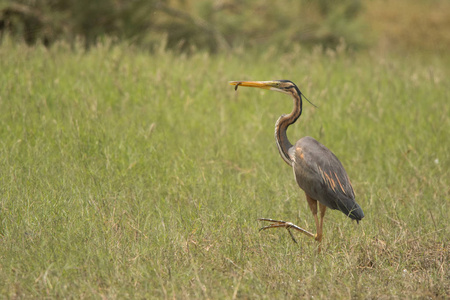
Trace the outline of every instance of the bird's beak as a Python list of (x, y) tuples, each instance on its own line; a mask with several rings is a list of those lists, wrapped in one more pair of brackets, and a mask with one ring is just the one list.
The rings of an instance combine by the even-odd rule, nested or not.
[(229, 81), (230, 85), (235, 85), (237, 89), (238, 86), (255, 87), (266, 89), (269, 89), (274, 86), (275, 82), (273, 81)]
[(278, 87), (279, 82), (277, 81), (230, 81), (229, 84), (235, 86), (236, 91), (239, 86), (250, 87), (255, 87), (265, 89), (272, 90), (284, 93), (286, 93), (286, 91), (279, 88)]

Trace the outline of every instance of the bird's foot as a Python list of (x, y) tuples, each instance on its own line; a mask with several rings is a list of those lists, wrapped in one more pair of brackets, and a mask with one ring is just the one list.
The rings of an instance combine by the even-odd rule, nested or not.
[(260, 218), (257, 220), (262, 221), (271, 222), (272, 224), (260, 228), (260, 231), (272, 228), (286, 228), (294, 242), (297, 243), (297, 242), (292, 233), (290, 230), (291, 228), (299, 231), (311, 237), (316, 238), (316, 235), (315, 235), (308, 231), (290, 222), (288, 222), (280, 220), (275, 220), (267, 218)]

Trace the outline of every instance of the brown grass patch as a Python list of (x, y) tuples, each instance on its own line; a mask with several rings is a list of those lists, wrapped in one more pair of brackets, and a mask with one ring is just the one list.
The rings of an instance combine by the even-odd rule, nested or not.
[(389, 1), (379, 0), (366, 2), (367, 8), (365, 12), (365, 18), (379, 37), (379, 47), (383, 49), (397, 49), (402, 50), (411, 49), (432, 51), (437, 50), (443, 51), (450, 48), (450, 1), (410, 1), (406, 0), (394, 1)]

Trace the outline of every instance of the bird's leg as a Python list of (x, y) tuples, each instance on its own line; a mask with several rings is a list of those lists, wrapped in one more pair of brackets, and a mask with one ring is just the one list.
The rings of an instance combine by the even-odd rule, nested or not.
[(325, 212), (327, 207), (324, 205), (320, 203), (319, 202), (320, 214), (320, 221), (318, 229), (317, 234), (316, 240), (320, 242), (322, 241), (323, 233), (323, 224)]
[(320, 229), (319, 220), (317, 214), (318, 210), (317, 207), (317, 203), (318, 201), (314, 199), (307, 195), (306, 194), (306, 198), (311, 211), (314, 217), (316, 226), (316, 232), (318, 232), (314, 236), (315, 239), (320, 242), (319, 237), (321, 240), (321, 236), (319, 236), (319, 227)]
[(318, 201), (312, 198), (306, 194), (307, 201), (308, 203), (315, 220), (316, 228), (316, 233), (314, 236), (315, 240), (319, 242), (318, 249), (318, 251), (320, 254), (322, 246), (321, 243), (323, 235), (322, 227), (323, 225), (323, 218), (325, 213), (326, 207), (320, 203), (319, 204), (321, 215), (321, 219), (319, 223), (319, 219), (317, 215), (318, 211), (317, 205)]
[(294, 242), (297, 243), (290, 229), (294, 229), (303, 233), (306, 235), (314, 238), (316, 236), (315, 235), (308, 231), (290, 222), (283, 221), (279, 220), (275, 220), (266, 218), (260, 218), (257, 220), (271, 222), (272, 224), (260, 228), (260, 231), (272, 228), (286, 228)]
[[(324, 217), (326, 209), (326, 206), (320, 203), (319, 204), (320, 212), (320, 216), (321, 216), (319, 225), (317, 229), (316, 239), (319, 243), (318, 248), (318, 252), (320, 253), (322, 249), (322, 245), (323, 229), (323, 225)], [(315, 215), (317, 221), (317, 214), (316, 216)]]
[(318, 252), (321, 253), (321, 243), (323, 235), (323, 222), (326, 209), (326, 206), (320, 203), (319, 202), (320, 212), (320, 222), (318, 216), (318, 209), (317, 205), (318, 201), (306, 195), (307, 201), (315, 220), (316, 228), (317, 232), (318, 233), (314, 234), (290, 222), (280, 220), (276, 220), (265, 218), (260, 218), (257, 220), (270, 222), (273, 223), (261, 228), (260, 227), (260, 231), (272, 228), (286, 228), (294, 242), (297, 243), (290, 229), (294, 229), (299, 231), (310, 237), (315, 238), (315, 240), (319, 242)]

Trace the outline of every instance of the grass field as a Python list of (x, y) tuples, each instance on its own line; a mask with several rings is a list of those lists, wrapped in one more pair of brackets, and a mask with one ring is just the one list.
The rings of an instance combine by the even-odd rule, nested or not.
[[(449, 144), (450, 122), (450, 62), (448, 57), (409, 55), (399, 57), (337, 51), (309, 51), (297, 48), (287, 55), (269, 49), (263, 53), (246, 53), (236, 50), (233, 54), (212, 56), (200, 53), (189, 56), (178, 55), (162, 50), (154, 56), (130, 47), (99, 46), (88, 53), (61, 45), (51, 48), (29, 48), (4, 42), (0, 50), (0, 292), (2, 298), (172, 298), (180, 299), (289, 298), (450, 298), (450, 212), (450, 161)], [(281, 229), (259, 233), (258, 216), (287, 220), (314, 231), (314, 220), (288, 166), (279, 157), (273, 136), (274, 124), (279, 115), (290, 112), (292, 101), (282, 94), (255, 89), (241, 88), (236, 92), (227, 82), (231, 80), (265, 80), (289, 79), (297, 83), (302, 91), (318, 108), (305, 103), (302, 118), (287, 131), (292, 141), (309, 134), (329, 147), (340, 159), (346, 168), (366, 216), (358, 225), (338, 211), (328, 211), (325, 221), (324, 249), (318, 255), (316, 242), (297, 233), (298, 245), (294, 244), (286, 231)]]

